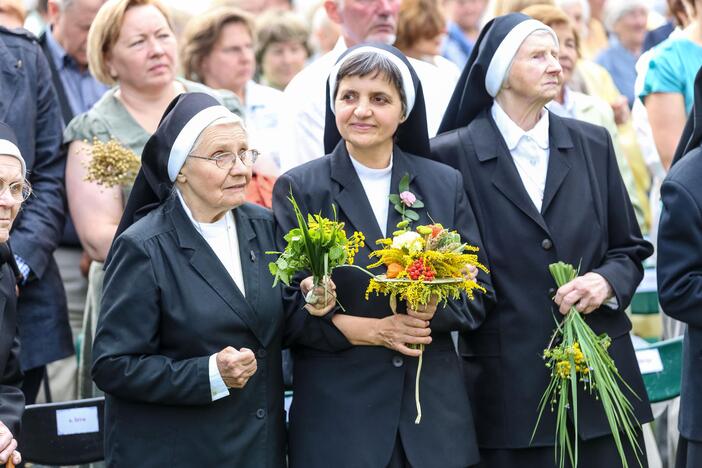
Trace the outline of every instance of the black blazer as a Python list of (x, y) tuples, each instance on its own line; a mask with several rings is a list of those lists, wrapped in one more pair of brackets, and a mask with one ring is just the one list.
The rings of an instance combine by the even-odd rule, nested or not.
[(22, 376), (20, 371), (19, 356), (20, 348), (17, 325), (17, 306), (16, 283), (14, 275), (9, 265), (5, 264), (0, 267), (0, 419), (9, 429), (15, 438), (19, 438), (20, 422), (24, 409), (25, 399), (20, 387)]
[(658, 234), (658, 254), (657, 265), (659, 302), (666, 314), (687, 324), (683, 348), (683, 366), (681, 392), (681, 407), (678, 424), (681, 435), (689, 440), (702, 442), (702, 276), (702, 193), (702, 150), (696, 148), (672, 167), (661, 187), (662, 210)]
[[(464, 359), (470, 396), (475, 407), (476, 425), (480, 446), (487, 448), (528, 448), (538, 413), (538, 403), (550, 377), (541, 356), (555, 328), (554, 317), (561, 318), (552, 299), (556, 286), (548, 270), (548, 264), (561, 260), (579, 266), (582, 273), (594, 271), (606, 278), (613, 288), (619, 307), (615, 310), (604, 306), (584, 317), (596, 333), (606, 332), (614, 340), (609, 350), (622, 376), (641, 399), (629, 397), (640, 423), (652, 420), (651, 411), (628, 332), (632, 326), (624, 313), (643, 274), (642, 261), (652, 253), (652, 246), (642, 238), (618, 169), (609, 135), (603, 128), (550, 114), (550, 155), (542, 210), (540, 214), (525, 190), (508, 149), (487, 109), (466, 127), (437, 136), (432, 142), (432, 153), (436, 159), (459, 169), (463, 176), (463, 186), (475, 211), (479, 228), (490, 261), (497, 306), (478, 330), (465, 333), (460, 337), (459, 350)], [(601, 404), (581, 391), (579, 397), (579, 432), (584, 440), (610, 433)], [(555, 413), (546, 410), (533, 442), (534, 446), (554, 445)]]
[[(450, 334), (451, 330), (469, 330), (477, 327), (483, 319), (491, 296), (478, 295), (474, 302), (456, 301), (437, 311), (431, 324), (433, 343), (426, 348), (421, 378), (421, 398), (423, 417), (420, 424), (414, 424), (416, 413), (414, 398), (417, 359), (406, 357), (385, 347), (352, 346), (329, 320), (317, 320), (328, 325), (327, 351), (317, 338), (324, 335), (305, 332), (294, 349), (294, 390), (289, 437), (289, 461), (292, 468), (334, 468), (385, 467), (389, 460), (399, 431), (410, 464), (415, 468), (465, 467), (479, 461), (471, 412), (458, 358)], [(274, 214), (280, 231), (279, 238), (297, 224), (287, 198), (291, 190), (304, 213), (317, 213), (332, 218), (332, 203), (338, 209), (338, 219), (344, 222), (348, 236), (355, 230), (365, 233), (367, 246), (356, 255), (356, 263), (364, 267), (371, 263), (368, 256), (382, 235), (366, 195), (342, 141), (331, 154), (291, 170), (277, 180), (273, 193)], [(470, 205), (461, 188), (460, 174), (452, 169), (429, 160), (405, 153), (394, 147), (391, 193), (397, 193), (399, 181), (406, 172), (411, 175), (410, 190), (423, 200), (426, 207), (418, 210), (421, 217), (419, 224), (428, 224), (431, 218), (447, 227), (455, 228), (472, 244), (483, 247)], [(366, 301), (364, 294), (370, 278), (356, 269), (341, 268), (334, 271), (333, 279), (337, 286), (338, 299), (348, 314), (378, 318), (391, 315), (388, 297), (371, 295)], [(286, 306), (301, 308), (301, 295), (296, 288), (285, 288)], [(390, 205), (386, 231), (390, 236), (400, 218)], [(490, 288), (488, 278), (480, 277)]]
[[(273, 279), (268, 270), (265, 252), (275, 248), (273, 220), (269, 211), (251, 204), (242, 205), (234, 210), (246, 293), (244, 297), (207, 243), (196, 231), (177, 197), (173, 196), (161, 206), (134, 224), (115, 240), (112, 258), (106, 269), (101, 312), (94, 341), (92, 374), (97, 386), (106, 393), (106, 462), (113, 467), (222, 466), (279, 468), (284, 465), (284, 422), (281, 344), (283, 329), (283, 308), (279, 289), (271, 289)], [(251, 348), (257, 355), (258, 370), (243, 389), (230, 389), (231, 395), (212, 403), (208, 371), (209, 356), (228, 346)]]

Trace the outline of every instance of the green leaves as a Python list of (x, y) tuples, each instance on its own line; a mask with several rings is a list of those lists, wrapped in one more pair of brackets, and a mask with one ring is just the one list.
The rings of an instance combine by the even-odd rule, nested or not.
[(349, 243), (344, 228), (344, 223), (336, 221), (336, 209), (332, 204), (333, 220), (323, 217), (319, 214), (304, 216), (292, 193), (288, 198), (292, 206), (298, 226), (290, 230), (284, 237), (287, 244), (284, 252), (266, 252), (270, 254), (279, 254), (278, 258), (273, 262), (269, 262), (269, 270), (274, 277), (274, 288), (280, 280), (288, 286), (294, 275), (302, 271), (307, 271), (313, 276), (316, 283), (320, 282), (324, 276), (329, 275), (332, 269), (349, 262), (349, 254), (346, 248), (357, 250)]
[(409, 183), (410, 177), (408, 173), (406, 173), (401, 179), (399, 183), (399, 192), (401, 193), (407, 191), (409, 191)]
[[(606, 334), (596, 335), (580, 314), (575, 308), (571, 308), (561, 324), (557, 326), (552, 343), (560, 341), (558, 345), (546, 349), (543, 353), (547, 368), (551, 369), (551, 378), (539, 404), (539, 415), (532, 435), (533, 439), (544, 411), (547, 406), (556, 411), (556, 457), (560, 467), (564, 467), (566, 454), (571, 466), (577, 467), (578, 457), (578, 383), (582, 383), (586, 392), (599, 400), (609, 425), (623, 467), (628, 468), (623, 445), (626, 441), (630, 444), (640, 466), (643, 452), (636, 439), (637, 434), (641, 427), (634, 414), (633, 407), (624, 393), (622, 387), (635, 397), (639, 398), (618, 372), (615, 364), (607, 350), (612, 341)], [(549, 269), (558, 287), (562, 286), (577, 277), (578, 271), (572, 265), (561, 262), (549, 265)], [(573, 416), (573, 435), (571, 436), (568, 421), (568, 412)], [(582, 352), (579, 370), (577, 352), (572, 351), (577, 347)], [(566, 374), (559, 373), (558, 369), (570, 369)]]

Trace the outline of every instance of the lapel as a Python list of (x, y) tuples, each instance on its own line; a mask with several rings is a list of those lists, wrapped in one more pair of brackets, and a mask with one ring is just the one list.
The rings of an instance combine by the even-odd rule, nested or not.
[[(331, 168), (330, 174), (332, 179), (340, 185), (340, 189), (334, 200), (338, 207), (344, 214), (355, 230), (363, 232), (367, 239), (379, 239), (383, 237), (381, 230), (377, 223), (372, 209), (360, 180), (351, 162), (345, 146), (343, 138), (329, 156)], [(393, 168), (393, 177), (395, 171)]]
[[(227, 271), (207, 243), (196, 230), (184, 210), (177, 196), (173, 196), (166, 203), (171, 204), (166, 210), (170, 215), (181, 250), (191, 251), (190, 264), (237, 316), (245, 323), (260, 342), (265, 345), (265, 332), (264, 325), (251, 305), (238, 289)], [(248, 248), (252, 229), (247, 218), (237, 216), (237, 231), (240, 247), (240, 253)], [(255, 295), (253, 290), (257, 289), (258, 279), (258, 274), (251, 274), (251, 266), (247, 265), (245, 270), (244, 264), (249, 261), (249, 251), (242, 255), (241, 260), (246, 290)], [(238, 220), (245, 218), (239, 225)]]
[[(405, 174), (409, 174), (410, 191), (417, 196), (417, 188), (412, 185), (415, 175), (411, 169), (408, 157), (397, 145), (394, 145), (393, 152), (393, 165), (391, 179), (390, 194), (399, 194), (399, 185), (400, 181)], [(391, 237), (393, 232), (397, 229), (397, 225), (401, 220), (400, 213), (396, 211), (393, 205), (388, 201), (389, 205), (386, 229), (387, 237)], [(421, 215), (423, 209), (417, 212)], [(426, 202), (427, 200), (420, 200)]]
[(549, 158), (546, 182), (541, 212), (545, 214), (566, 178), (571, 168), (571, 163), (568, 157), (568, 151), (574, 148), (572, 140), (566, 126), (560, 120), (557, 116), (549, 112)]
[(21, 60), (12, 55), (2, 40), (0, 40), (0, 92), (2, 92), (2, 99), (0, 99), (0, 121), (7, 121), (7, 114), (12, 105), (15, 96), (20, 86), (18, 86), (19, 79), (24, 73), (24, 65)]
[(470, 127), (471, 139), (474, 143), (477, 157), (482, 164), (493, 164), (492, 183), (506, 198), (548, 234), (549, 230), (542, 216), (537, 210), (525, 189), (512, 158), (504, 140), (492, 118), (488, 109), (478, 116)]

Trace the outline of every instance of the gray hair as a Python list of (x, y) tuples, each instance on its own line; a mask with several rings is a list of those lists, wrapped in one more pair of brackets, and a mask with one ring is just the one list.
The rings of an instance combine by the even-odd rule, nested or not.
[(369, 52), (364, 52), (353, 56), (346, 60), (340, 68), (336, 78), (336, 84), (333, 95), (336, 98), (341, 80), (347, 77), (364, 77), (369, 76), (373, 78), (380, 76), (384, 77), (388, 83), (392, 84), (398, 92), (401, 98), (403, 115), (407, 115), (407, 100), (403, 86), (402, 74), (396, 65), (388, 58), (380, 54)]
[(556, 0), (556, 4), (559, 8), (564, 9), (570, 6), (575, 5), (580, 5), (581, 7), (583, 17), (583, 21), (585, 24), (589, 23), (591, 14), (590, 6), (587, 0)]
[(607, 0), (604, 9), (604, 26), (608, 31), (612, 31), (616, 23), (626, 14), (638, 8), (645, 8), (648, 12), (649, 8), (648, 3), (644, 0)]

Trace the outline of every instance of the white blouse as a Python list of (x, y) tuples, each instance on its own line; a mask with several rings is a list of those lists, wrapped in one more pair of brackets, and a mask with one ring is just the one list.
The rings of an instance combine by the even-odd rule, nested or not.
[(393, 159), (391, 154), (389, 166), (382, 169), (375, 169), (367, 167), (355, 159), (350, 154), (350, 159), (354, 167), (361, 182), (383, 236), (386, 236), (386, 229), (388, 216), (389, 202), (388, 198), (390, 193)]

